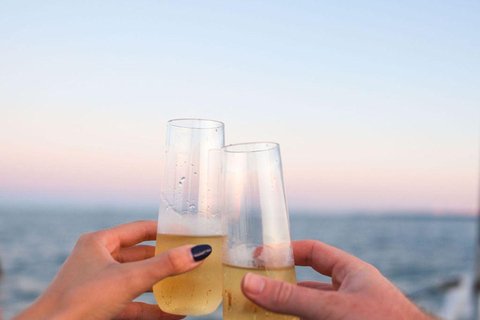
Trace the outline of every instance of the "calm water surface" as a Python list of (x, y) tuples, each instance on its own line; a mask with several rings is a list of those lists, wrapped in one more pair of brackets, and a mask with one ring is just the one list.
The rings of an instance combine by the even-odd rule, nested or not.
[[(475, 220), (468, 218), (454, 218), (367, 216), (316, 216), (293, 213), (291, 217), (292, 239), (317, 239), (345, 250), (374, 265), (388, 278), (407, 294), (440, 281), (473, 270), (476, 233)], [(157, 214), (155, 209), (149, 210), (145, 209), (128, 212), (124, 210), (100, 209), (93, 210), (69, 208), (47, 210), (0, 208), (0, 256), (5, 272), (1, 287), (0, 300), (5, 319), (10, 319), (13, 315), (27, 306), (44, 290), (72, 249), (77, 239), (82, 233), (106, 228), (115, 225), (140, 219), (156, 220)], [(417, 304), (436, 312), (441, 306), (442, 296), (432, 291), (415, 297)], [(308, 268), (297, 267), (297, 280), (327, 280)], [(215, 314), (199, 317), (189, 317), (189, 319), (221, 319), (221, 307)], [(138, 300), (155, 303), (151, 294), (145, 294)]]

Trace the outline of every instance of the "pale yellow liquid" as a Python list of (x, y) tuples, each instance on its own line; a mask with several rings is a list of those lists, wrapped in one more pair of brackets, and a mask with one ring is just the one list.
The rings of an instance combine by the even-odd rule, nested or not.
[(199, 244), (209, 244), (212, 248), (212, 252), (199, 267), (192, 270), (186, 273), (164, 279), (157, 283), (153, 287), (153, 292), (156, 300), (160, 308), (164, 311), (172, 314), (183, 315), (202, 315), (211, 313), (217, 309), (221, 301), (222, 295), (222, 285), (221, 272), (222, 264), (221, 260), (222, 252), (222, 236), (188, 236), (157, 234), (155, 255), (158, 255), (170, 249), (188, 244), (198, 245)]
[(262, 320), (266, 319), (271, 320), (297, 320), (298, 318), (292, 316), (273, 313), (262, 308), (253, 303), (244, 296), (241, 287), (241, 283), (244, 276), (248, 273), (253, 273), (265, 276), (271, 278), (295, 284), (296, 282), (295, 267), (291, 267), (272, 269), (258, 269), (237, 267), (225, 264), (223, 266), (223, 279), (224, 283), (223, 298), (223, 319), (232, 320)]

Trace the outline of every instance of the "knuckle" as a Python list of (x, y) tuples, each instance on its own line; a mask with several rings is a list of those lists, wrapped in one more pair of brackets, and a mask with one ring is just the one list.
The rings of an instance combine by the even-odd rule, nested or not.
[(284, 305), (288, 303), (292, 297), (294, 288), (291, 284), (284, 282), (280, 282), (280, 284), (278, 285), (274, 294), (274, 299), (275, 303), (280, 305)]
[(378, 268), (370, 264), (367, 264), (366, 267), (365, 267), (368, 272), (373, 275), (381, 275), (381, 273)]
[(143, 260), (151, 258), (155, 256), (155, 247), (151, 246), (146, 246), (142, 249), (143, 251), (141, 256), (141, 260)]
[(322, 244), (320, 241), (314, 240), (309, 240), (310, 250), (309, 250), (307, 255), (306, 260), (308, 266), (312, 266), (314, 262), (314, 255), (322, 249), (320, 248)]
[(87, 247), (95, 244), (101, 241), (101, 234), (98, 232), (87, 232), (89, 233), (84, 233), (80, 235), (75, 246), (76, 247)]
[(174, 273), (178, 273), (186, 269), (186, 267), (187, 263), (186, 263), (184, 255), (176, 250), (170, 250), (165, 253), (165, 259), (170, 271)]
[(92, 242), (93, 238), (95, 237), (94, 232), (87, 232), (89, 233), (84, 233), (79, 236), (77, 243), (80, 244), (86, 244)]

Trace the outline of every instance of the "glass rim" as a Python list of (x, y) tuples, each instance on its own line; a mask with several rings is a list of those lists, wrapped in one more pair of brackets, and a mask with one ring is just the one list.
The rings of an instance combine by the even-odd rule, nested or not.
[[(220, 121), (208, 119), (194, 118), (175, 118), (177, 119), (172, 119), (167, 122), (167, 126), (168, 125), (179, 128), (192, 129), (200, 129), (198, 130), (207, 129), (216, 129), (224, 127), (224, 123)], [(209, 123), (216, 124), (208, 127), (191, 126), (183, 125), (180, 123), (186, 121), (197, 121), (205, 123)]]
[[(221, 148), (222, 151), (229, 153), (244, 153), (263, 152), (270, 151), (279, 148), (279, 144), (275, 142), (270, 142), (266, 141), (268, 142), (249, 142), (239, 143), (227, 145)], [(242, 146), (257, 146), (255, 145), (261, 146), (259, 145), (264, 145), (263, 149), (262, 147), (261, 147), (257, 149), (249, 150), (245, 149), (235, 150), (228, 150), (228, 149), (237, 147)]]

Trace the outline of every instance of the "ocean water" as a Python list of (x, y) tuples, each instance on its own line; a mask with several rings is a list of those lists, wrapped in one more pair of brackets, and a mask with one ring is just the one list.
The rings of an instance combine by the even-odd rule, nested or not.
[[(441, 308), (443, 296), (434, 290), (424, 290), (444, 280), (451, 279), (473, 270), (476, 235), (476, 220), (472, 218), (413, 216), (365, 216), (305, 215), (300, 212), (291, 212), (291, 230), (293, 239), (316, 239), (343, 249), (374, 265), (390, 280), (422, 307), (437, 313)], [(9, 319), (32, 302), (44, 290), (68, 255), (81, 233), (107, 228), (114, 225), (141, 219), (156, 219), (157, 214), (155, 209), (82, 209), (68, 207), (51, 209), (0, 208), (0, 257), (4, 270), (0, 293), (0, 304), (5, 319)], [(308, 280), (327, 280), (307, 267), (297, 267), (297, 277), (299, 281)], [(200, 317), (188, 317), (188, 319), (222, 319), (221, 307), (214, 314)], [(151, 294), (144, 294), (138, 300), (155, 303)]]

